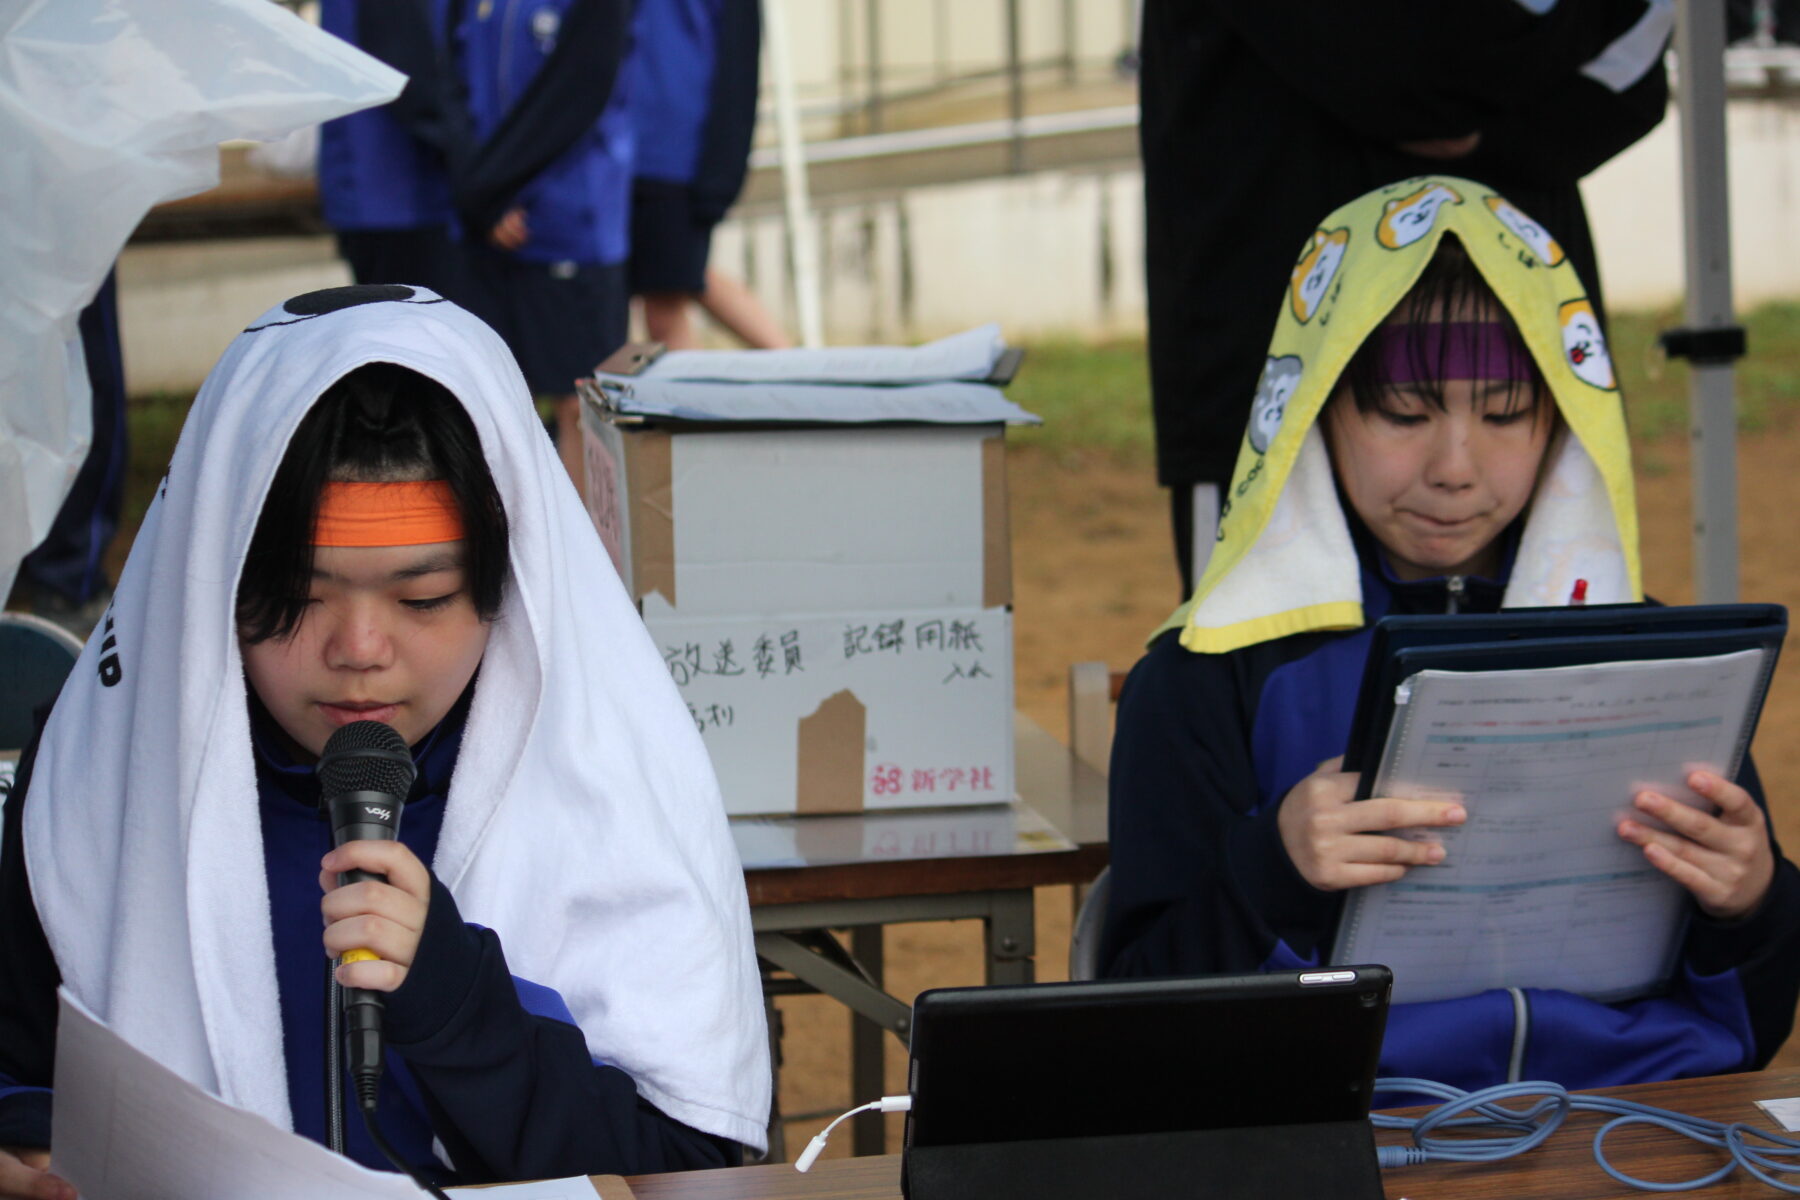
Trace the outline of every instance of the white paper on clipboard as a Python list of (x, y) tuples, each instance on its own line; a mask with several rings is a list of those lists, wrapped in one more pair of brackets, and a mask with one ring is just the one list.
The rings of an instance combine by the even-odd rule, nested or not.
[(1355, 890), (1347, 898), (1332, 961), (1384, 963), (1393, 970), (1395, 1003), (1455, 998), (1499, 987), (1551, 988), (1612, 1002), (1660, 989), (1674, 969), (1688, 909), (1687, 894), (1615, 833), (1620, 817), (1647, 820), (1632, 808), (1632, 796), (1647, 787), (1696, 805), (1705, 803), (1682, 782), (1698, 766), (1733, 777), (1747, 748), (1749, 724), (1763, 686), (1767, 651), (1752, 649), (1709, 657), (1504, 671), (1421, 671), (1405, 682), (1373, 788), (1376, 796), (1463, 800), (1469, 819), (1460, 827), (1402, 832), (1401, 836), (1442, 842), (1447, 852), (1440, 866), (1412, 868), (1401, 881)]

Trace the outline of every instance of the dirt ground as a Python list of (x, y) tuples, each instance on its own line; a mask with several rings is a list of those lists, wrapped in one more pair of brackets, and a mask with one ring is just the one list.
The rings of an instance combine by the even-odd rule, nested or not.
[[(1017, 702), (1020, 709), (1059, 737), (1066, 737), (1066, 673), (1071, 661), (1100, 660), (1121, 671), (1136, 661), (1144, 638), (1180, 599), (1169, 539), (1167, 499), (1142, 465), (1123, 465), (1098, 455), (1076, 458), (1020, 449), (1010, 459), (1015, 588)], [(1741, 598), (1800, 606), (1800, 534), (1794, 523), (1800, 511), (1800, 430), (1774, 429), (1744, 436), (1739, 448)], [(841, 1006), (820, 996), (781, 1000), (786, 1031), (781, 1096), (791, 1154), (824, 1123), (803, 1114), (835, 1114), (850, 1106), (848, 1018)], [(1636, 448), (1645, 582), (1651, 595), (1672, 604), (1692, 601), (1688, 455), (1685, 438), (1671, 436)], [(973, 922), (896, 926), (887, 935), (887, 979), (892, 992), (906, 999), (926, 987), (980, 982), (980, 927)], [(1772, 802), (1778, 836), (1787, 847), (1800, 847), (1800, 738), (1800, 665), (1790, 661), (1778, 672), (1754, 748)], [(1041, 980), (1066, 979), (1071, 889), (1041, 890), (1037, 908), (1037, 975)], [(906, 1053), (890, 1038), (887, 1087), (903, 1086)], [(839, 1129), (826, 1154), (849, 1154), (849, 1130)], [(1800, 1041), (1791, 1041), (1778, 1060), (1784, 1066), (1800, 1065)], [(898, 1147), (898, 1117), (890, 1119), (889, 1147)]]

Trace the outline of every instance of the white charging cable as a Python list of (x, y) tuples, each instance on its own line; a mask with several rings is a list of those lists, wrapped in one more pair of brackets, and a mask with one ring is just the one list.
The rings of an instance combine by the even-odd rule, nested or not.
[(877, 1110), (883, 1113), (902, 1113), (910, 1111), (911, 1095), (892, 1095), (861, 1105), (846, 1112), (837, 1117), (809, 1142), (806, 1148), (794, 1162), (795, 1169), (800, 1172), (807, 1172), (823, 1150), (832, 1131), (845, 1120), (860, 1114)]

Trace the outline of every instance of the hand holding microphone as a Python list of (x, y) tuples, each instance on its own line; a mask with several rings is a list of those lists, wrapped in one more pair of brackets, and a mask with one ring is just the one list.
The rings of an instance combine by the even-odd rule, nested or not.
[(416, 953), (429, 904), (430, 874), (413, 853), (396, 840), (402, 808), (416, 773), (404, 740), (391, 727), (375, 721), (358, 721), (340, 728), (328, 740), (317, 767), (322, 803), (331, 818), (335, 848), (321, 862), (325, 948), (340, 959), (335, 975), (342, 988), (351, 1073), (364, 1109), (372, 1108), (382, 1066), (382, 994), (400, 986)]
[[(321, 906), (326, 925), (324, 944), (328, 952), (340, 959), (336, 977), (343, 986), (391, 993), (402, 984), (412, 963), (424, 927), (430, 891), (430, 877), (426, 866), (400, 842), (356, 841), (334, 850), (321, 861), (320, 886), (325, 893)], [(361, 882), (340, 881), (352, 874), (363, 877)]]

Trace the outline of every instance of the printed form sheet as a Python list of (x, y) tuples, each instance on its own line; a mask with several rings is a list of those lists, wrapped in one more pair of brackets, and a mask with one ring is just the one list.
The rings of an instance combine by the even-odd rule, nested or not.
[(1440, 866), (1412, 868), (1399, 882), (1359, 889), (1347, 898), (1334, 960), (1386, 964), (1394, 971), (1396, 1003), (1445, 999), (1508, 986), (1554, 988), (1612, 1001), (1648, 992), (1665, 982), (1674, 966), (1687, 910), (1686, 893), (1615, 833), (1619, 818), (1634, 811), (1631, 796), (1648, 787), (1697, 806), (1706, 803), (1681, 782), (1696, 766), (1731, 775), (1740, 764), (1752, 702), (1759, 695), (1765, 652), (1748, 650), (1715, 657), (1495, 672), (1423, 671), (1405, 682), (1374, 787), (1374, 796), (1463, 800), (1469, 817), (1462, 827), (1404, 832), (1402, 836), (1442, 842), (1447, 852)]

